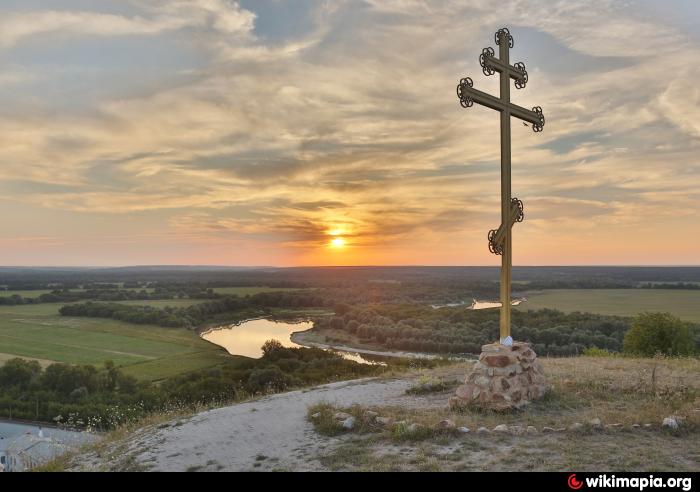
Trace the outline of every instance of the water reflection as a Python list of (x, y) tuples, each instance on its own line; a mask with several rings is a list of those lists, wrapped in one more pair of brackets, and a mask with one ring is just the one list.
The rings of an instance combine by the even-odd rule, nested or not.
[[(477, 310), (495, 308), (501, 308), (501, 302), (485, 301), (480, 301), (473, 299), (470, 305), (465, 309)], [(448, 307), (452, 307), (467, 306), (467, 301), (462, 301), (457, 303), (436, 304), (430, 305), (434, 309), (438, 309)], [(525, 297), (518, 299), (514, 299), (511, 301), (511, 305), (515, 306), (520, 304), (526, 301)]]
[[(203, 339), (220, 346), (227, 350), (231, 355), (239, 355), (252, 358), (262, 358), (262, 345), (267, 341), (272, 339), (277, 340), (285, 347), (294, 348), (303, 346), (292, 341), (290, 337), (292, 333), (311, 329), (314, 323), (310, 321), (277, 321), (265, 318), (248, 320), (237, 324), (224, 325), (210, 329), (200, 334)], [(345, 359), (364, 364), (385, 365), (380, 359), (355, 352), (331, 349), (326, 349), (337, 353)]]

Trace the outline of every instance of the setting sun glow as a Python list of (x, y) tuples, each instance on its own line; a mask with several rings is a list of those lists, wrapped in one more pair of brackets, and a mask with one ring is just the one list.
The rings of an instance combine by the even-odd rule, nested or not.
[(343, 238), (339, 237), (334, 237), (330, 242), (330, 246), (334, 248), (342, 248), (346, 245), (346, 241)]

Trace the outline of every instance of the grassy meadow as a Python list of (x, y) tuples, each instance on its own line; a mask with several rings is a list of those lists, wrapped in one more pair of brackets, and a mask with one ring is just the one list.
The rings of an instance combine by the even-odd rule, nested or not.
[[(551, 388), (545, 397), (519, 411), (499, 412), (468, 410), (457, 413), (449, 410), (445, 403), (472, 367), (468, 362), (417, 371), (412, 375), (397, 376), (416, 381), (408, 390), (407, 403), (399, 406), (363, 406), (339, 407), (327, 403), (308, 408), (309, 420), (321, 435), (343, 435), (339, 445), (321, 455), (321, 461), (329, 470), (350, 471), (558, 471), (576, 469), (582, 471), (636, 471), (650, 467), (662, 471), (697, 471), (700, 454), (698, 435), (700, 424), (696, 403), (700, 393), (700, 361), (696, 359), (571, 357), (567, 358), (541, 358)], [(414, 431), (406, 425), (381, 427), (363, 423), (362, 417), (368, 409), (393, 420), (419, 425)], [(475, 432), (480, 427), (491, 429), (500, 424), (536, 428), (538, 432), (518, 435), (493, 432), (482, 434)], [(344, 431), (332, 416), (336, 411), (345, 411), (357, 416), (358, 426), (351, 432)], [(466, 435), (437, 429), (435, 425), (443, 419), (450, 419), (458, 426), (467, 426), (471, 431)], [(671, 414), (683, 419), (679, 431), (662, 430), (661, 421)], [(580, 429), (545, 433), (544, 427), (555, 429), (568, 428), (575, 423), (584, 424)], [(603, 428), (594, 428), (588, 423), (597, 418), (602, 422)], [(413, 391), (427, 386), (426, 381), (433, 383), (428, 391)], [(650, 428), (634, 428), (644, 424), (651, 424)], [(320, 418), (310, 418), (318, 412)]]
[[(127, 323), (109, 319), (64, 317), (58, 313), (63, 303), (44, 303), (12, 306), (0, 306), (0, 365), (15, 356), (36, 360), (43, 366), (56, 362), (75, 364), (89, 364), (99, 366), (110, 359), (126, 373), (141, 379), (156, 380), (174, 375), (217, 365), (223, 357), (231, 357), (221, 349), (203, 340), (194, 332), (189, 330)], [(120, 301), (121, 304), (140, 305), (162, 308), (169, 306), (181, 308), (206, 301), (206, 299), (168, 299), (164, 300), (144, 300)], [(254, 287), (226, 287), (213, 289), (216, 293), (241, 296), (252, 295), (262, 292), (297, 290), (284, 288)], [(26, 298), (35, 298), (52, 290), (2, 290), (0, 296), (19, 295)]]
[(645, 311), (656, 312), (669, 312), (685, 321), (700, 322), (700, 291), (695, 290), (651, 289), (556, 289), (526, 293), (527, 301), (514, 308), (523, 310), (548, 308), (568, 312), (581, 311), (608, 315), (633, 316)]
[[(145, 325), (137, 325), (106, 319), (62, 317), (58, 313), (61, 303), (46, 304), (11, 306), (0, 306), (0, 360), (4, 361), (14, 356), (38, 359), (45, 364), (50, 361), (78, 364), (102, 365), (106, 360), (112, 360), (127, 373), (143, 379), (158, 379), (200, 368), (216, 365), (225, 354), (217, 347), (199, 338), (194, 331)], [(185, 300), (169, 300), (165, 301), (130, 301), (130, 303), (145, 304), (161, 307), (168, 305), (184, 306), (199, 301)]]

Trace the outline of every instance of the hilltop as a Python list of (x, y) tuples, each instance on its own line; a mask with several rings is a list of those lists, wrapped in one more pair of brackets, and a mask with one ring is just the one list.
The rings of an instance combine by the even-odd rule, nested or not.
[[(545, 398), (519, 412), (503, 414), (479, 412), (451, 413), (446, 407), (447, 400), (470, 369), (470, 362), (319, 386), (313, 388), (279, 394), (186, 416), (153, 418), (143, 425), (111, 433), (101, 444), (48, 465), (48, 469), (91, 470), (291, 470), (629, 470), (697, 471), (700, 460), (700, 361), (696, 359), (651, 359), (612, 357), (545, 358), (541, 358), (552, 388)], [(348, 431), (333, 417), (340, 412), (348, 412), (338, 418), (354, 417), (355, 425)], [(663, 418), (674, 416), (681, 426), (675, 430), (662, 427)]]

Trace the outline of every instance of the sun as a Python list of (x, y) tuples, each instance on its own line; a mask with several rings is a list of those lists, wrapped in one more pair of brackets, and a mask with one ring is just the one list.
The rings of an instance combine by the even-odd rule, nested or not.
[(331, 239), (330, 243), (329, 243), (331, 247), (339, 249), (345, 247), (346, 243), (345, 239), (341, 237), (336, 237), (332, 239)]

